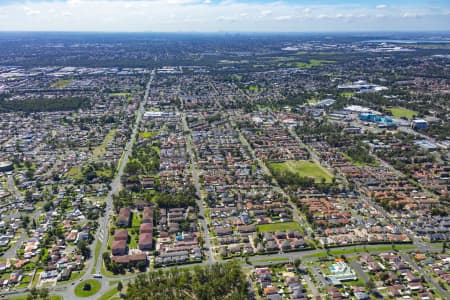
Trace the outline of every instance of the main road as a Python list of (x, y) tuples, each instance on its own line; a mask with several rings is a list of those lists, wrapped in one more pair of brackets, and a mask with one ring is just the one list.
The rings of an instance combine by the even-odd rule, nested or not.
[(196, 203), (199, 209), (200, 221), (202, 229), (205, 253), (207, 253), (207, 261), (210, 265), (216, 262), (216, 261), (212, 247), (211, 238), (208, 227), (207, 222), (207, 217), (205, 213), (205, 210), (202, 192), (201, 191), (201, 187), (199, 179), (199, 174), (198, 167), (196, 161), (195, 155), (194, 146), (190, 133), (190, 129), (188, 125), (185, 112), (181, 114), (183, 129), (185, 133), (186, 146), (186, 150), (189, 154), (191, 163), (191, 168), (193, 183), (195, 187), (197, 196)]
[[(92, 273), (101, 274), (102, 259), (102, 255), (107, 249), (107, 244), (109, 235), (108, 224), (110, 217), (114, 214), (113, 207), (113, 197), (119, 190), (121, 186), (121, 178), (132, 151), (133, 145), (137, 136), (142, 118), (145, 111), (145, 105), (148, 99), (151, 86), (155, 75), (154, 69), (147, 84), (143, 100), (140, 102), (139, 107), (136, 113), (136, 117), (131, 135), (126, 145), (115, 176), (111, 184), (111, 188), (105, 199), (106, 203), (105, 212), (104, 216), (99, 221), (99, 227), (94, 241), (91, 246), (91, 253), (93, 253), (92, 264), (91, 262), (86, 272), (79, 281), (81, 281), (92, 278)], [(65, 299), (70, 299), (74, 298), (74, 286), (72, 286), (63, 290), (61, 294)], [(112, 288), (106, 282), (102, 282), (102, 289), (91, 298), (95, 299), (100, 295)], [(99, 243), (101, 244), (100, 251), (95, 251)]]

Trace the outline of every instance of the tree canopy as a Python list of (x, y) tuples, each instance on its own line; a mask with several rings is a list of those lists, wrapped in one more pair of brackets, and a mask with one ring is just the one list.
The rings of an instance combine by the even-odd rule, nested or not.
[(187, 270), (173, 269), (166, 272), (160, 271), (141, 275), (128, 285), (126, 299), (146, 299), (150, 300), (165, 299), (196, 299), (203, 300), (228, 299), (239, 300), (248, 298), (247, 282), (246, 278), (239, 265), (235, 263), (228, 263), (224, 264), (217, 264), (206, 267), (195, 267), (193, 271)]

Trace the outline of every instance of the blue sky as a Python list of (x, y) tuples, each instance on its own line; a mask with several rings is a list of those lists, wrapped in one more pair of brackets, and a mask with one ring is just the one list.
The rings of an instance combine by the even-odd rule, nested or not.
[(68, 31), (183, 32), (302, 32), (389, 31), (450, 31), (450, 1), (434, 0), (401, 0), (385, 1), (367, 0), (363, 1), (347, 0), (281, 0), (277, 1), (271, 0), (22, 0), (0, 0), (0, 30), (51, 31)]

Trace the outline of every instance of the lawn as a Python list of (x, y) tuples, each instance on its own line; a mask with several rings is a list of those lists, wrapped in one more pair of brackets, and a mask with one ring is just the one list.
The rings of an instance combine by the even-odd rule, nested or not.
[[(12, 300), (25, 300), (29, 299), (27, 298), (28, 296), (26, 295), (22, 295), (24, 296), (13, 296), (7, 299)], [(62, 300), (63, 298), (62, 296), (56, 295), (50, 295), (48, 299), (53, 300)]]
[(131, 227), (134, 227), (139, 228), (141, 224), (141, 222), (142, 220), (139, 212), (136, 211), (132, 213), (132, 222)]
[(324, 178), (326, 183), (332, 183), (333, 176), (325, 169), (316, 163), (308, 161), (287, 161), (283, 163), (274, 163), (270, 164), (271, 169), (275, 170), (277, 172), (282, 172), (286, 170), (299, 175), (303, 177), (310, 177), (314, 178), (316, 182), (321, 182)]
[(346, 98), (350, 98), (353, 97), (354, 93), (355, 92), (343, 92), (339, 93), (339, 95)]
[(400, 107), (394, 107), (390, 108), (387, 108), (387, 111), (388, 110), (392, 113), (393, 117), (398, 118), (404, 118), (411, 119), (419, 114), (418, 113), (418, 112), (408, 109)]
[[(392, 245), (369, 245), (365, 248), (361, 246), (355, 247), (350, 246), (345, 249), (330, 249), (329, 254), (335, 256), (346, 255), (355, 253), (372, 252), (392, 251), (393, 249)], [(327, 251), (322, 251), (324, 252), (319, 252), (312, 254), (304, 256), (304, 258), (315, 258), (324, 257), (328, 256)], [(412, 250), (417, 247), (413, 245), (398, 245), (394, 244), (394, 249), (399, 250)]]
[(99, 296), (98, 300), (108, 300), (110, 299), (118, 293), (118, 291), (117, 287), (114, 287), (114, 288), (110, 290), (105, 293), (100, 297)]
[[(98, 257), (99, 259), (102, 243), (98, 242), (97, 242), (94, 253), (94, 259), (93, 266), (95, 266), (97, 265)], [(95, 268), (93, 268), (91, 272), (93, 275), (96, 271)], [(100, 259), (102, 259), (101, 257)]]
[(297, 230), (301, 231), (301, 228), (299, 224), (295, 222), (286, 222), (284, 223), (277, 223), (267, 224), (257, 225), (257, 229), (261, 232), (273, 232), (278, 231)]
[(258, 86), (254, 85), (251, 85), (247, 87), (248, 90), (252, 92), (258, 92), (263, 90), (265, 89)]
[(287, 63), (286, 65), (289, 67), (296, 66), (294, 67), (300, 68), (304, 68), (308, 69), (314, 67), (321, 66), (325, 64), (328, 64), (336, 62), (331, 60), (326, 60), (311, 59), (308, 63), (304, 62)]
[[(82, 282), (78, 284), (75, 288), (75, 295), (78, 297), (89, 297), (93, 295), (99, 291), (101, 287), (101, 285), (100, 281), (92, 279), (90, 279)], [(92, 287), (88, 290), (85, 290), (84, 288), (86, 284), (88, 284)]]
[(109, 96), (112, 97), (126, 97), (130, 95), (131, 95), (131, 93), (125, 92), (113, 92), (115, 93), (110, 93)]
[(268, 257), (266, 258), (254, 260), (251, 261), (253, 262), (280, 262), (289, 261), (289, 258), (283, 257)]
[(139, 134), (139, 137), (144, 139), (148, 139), (152, 138), (155, 134), (154, 132), (143, 132)]
[(53, 88), (57, 88), (61, 89), (64, 88), (70, 84), (73, 80), (71, 79), (60, 79), (58, 80), (54, 83), (53, 83), (51, 87)]
[(66, 174), (66, 175), (68, 178), (77, 179), (81, 178), (81, 168), (77, 166), (73, 166), (75, 167), (71, 167), (67, 173)]
[(341, 153), (344, 157), (350, 161), (355, 165), (360, 167), (363, 166), (379, 166), (379, 163), (376, 161), (375, 161), (372, 163), (367, 163), (354, 160), (354, 159), (344, 152), (341, 152)]

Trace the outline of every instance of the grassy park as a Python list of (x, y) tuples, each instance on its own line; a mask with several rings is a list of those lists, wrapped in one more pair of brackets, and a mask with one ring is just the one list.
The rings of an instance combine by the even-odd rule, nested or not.
[(141, 132), (139, 135), (140, 138), (145, 139), (149, 139), (153, 137), (154, 135), (155, 137), (155, 133), (153, 132)]
[(257, 228), (259, 232), (273, 232), (278, 231), (297, 230), (301, 230), (301, 228), (299, 224), (295, 222), (286, 222), (284, 223), (275, 223), (267, 224), (257, 225)]
[(326, 183), (332, 183), (333, 176), (325, 169), (318, 164), (314, 162), (308, 161), (287, 161), (282, 163), (272, 163), (270, 166), (271, 169), (278, 173), (280, 173), (284, 171), (288, 171), (292, 173), (295, 173), (302, 177), (310, 177), (314, 178), (316, 182), (321, 182), (324, 178)]
[(52, 84), (51, 88), (61, 89), (66, 87), (74, 80), (70, 79), (60, 79), (58, 80)]

